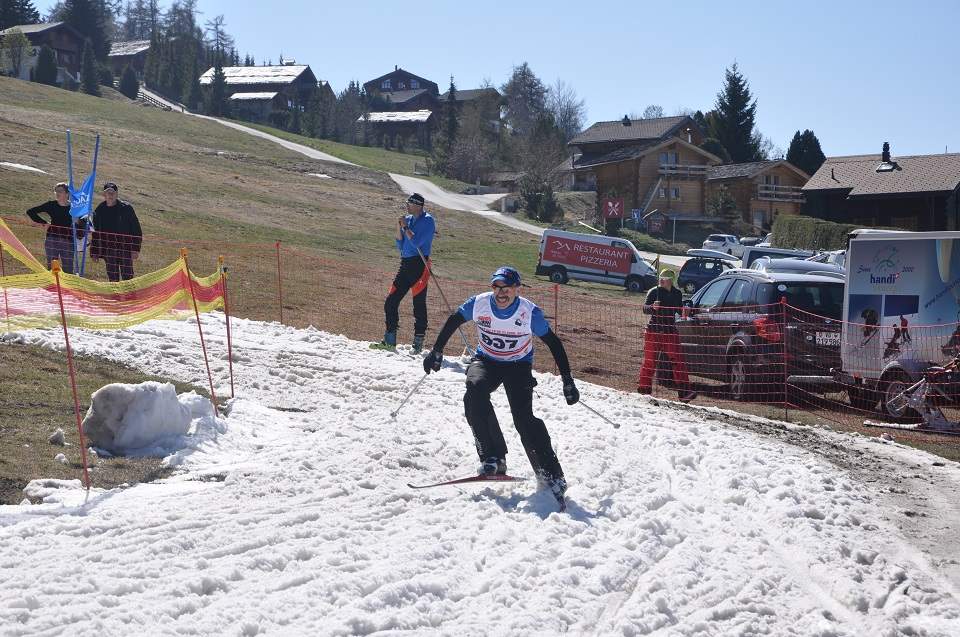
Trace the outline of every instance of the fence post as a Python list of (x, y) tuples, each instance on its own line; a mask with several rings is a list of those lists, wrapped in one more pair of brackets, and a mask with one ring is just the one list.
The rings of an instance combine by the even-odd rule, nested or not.
[(283, 315), (283, 304), (281, 266), (281, 241), (277, 240), (275, 244), (277, 265), (277, 275), (278, 293), (279, 309), (280, 323), (284, 324)]
[(221, 284), (224, 301), (224, 311), (226, 319), (226, 330), (228, 353), (228, 365), (230, 378), (231, 398), (235, 398), (234, 387), (234, 377), (232, 367), (232, 341), (230, 319), (228, 296), (227, 277), (227, 269), (224, 264), (224, 257), (220, 254), (218, 261), (220, 268), (221, 280)]
[(559, 307), (559, 284), (555, 283), (553, 287), (554, 287), (554, 314), (555, 324), (557, 328), (557, 331), (559, 331), (560, 322)]
[(198, 305), (194, 289), (193, 278), (189, 268), (186, 248), (181, 248), (180, 254), (183, 261), (183, 266), (194, 308), (207, 373), (214, 415), (218, 415), (215, 392), (212, 380), (212, 375), (210, 367), (199, 315)]
[(787, 347), (786, 343), (787, 335), (787, 305), (785, 296), (781, 296), (780, 300), (782, 321), (781, 331), (782, 339), (783, 390), (784, 421), (788, 421), (788, 411), (789, 401), (787, 359)]
[[(4, 285), (3, 290), (5, 313), (5, 319), (7, 327), (9, 333), (10, 329), (9, 310), (7, 289)], [(4, 250), (2, 241), (0, 241), (0, 278), (5, 277)]]
[(81, 456), (83, 468), (83, 481), (88, 492), (91, 486), (89, 477), (85, 438), (82, 427), (78, 394), (72, 352), (70, 345), (60, 278), (61, 267), (59, 259), (54, 259), (51, 264), (51, 270), (55, 279), (65, 341), (65, 345), (75, 413), (75, 417), (79, 435)]

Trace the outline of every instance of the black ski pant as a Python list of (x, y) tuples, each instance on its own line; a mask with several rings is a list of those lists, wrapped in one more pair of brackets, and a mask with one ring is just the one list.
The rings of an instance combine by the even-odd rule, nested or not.
[(491, 394), (502, 384), (507, 396), (515, 426), (533, 470), (538, 477), (546, 481), (563, 478), (563, 471), (552, 446), (550, 437), (544, 422), (533, 414), (532, 407), (533, 389), (537, 383), (532, 374), (532, 364), (528, 362), (496, 362), (475, 356), (469, 365), (466, 374), (466, 392), (464, 396), (465, 415), (474, 435), (478, 455), (482, 461), (489, 457), (506, 458), (507, 447), (490, 398)]
[(124, 250), (118, 250), (103, 255), (108, 281), (115, 282), (132, 279), (134, 274), (132, 254), (128, 251)]
[(419, 256), (402, 258), (400, 266), (384, 304), (386, 331), (391, 332), (396, 332), (399, 325), (399, 304), (408, 291), (413, 292), (414, 333), (418, 335), (426, 335), (427, 323), (427, 287), (429, 279), (429, 270)]

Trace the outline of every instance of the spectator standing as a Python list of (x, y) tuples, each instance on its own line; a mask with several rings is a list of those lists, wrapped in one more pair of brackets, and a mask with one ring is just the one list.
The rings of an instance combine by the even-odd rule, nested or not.
[(651, 317), (646, 328), (644, 346), (644, 357), (638, 381), (638, 391), (643, 394), (651, 394), (653, 375), (658, 356), (662, 353), (668, 357), (672, 364), (674, 382), (678, 388), (679, 399), (684, 402), (688, 402), (696, 398), (697, 393), (690, 389), (688, 375), (679, 345), (679, 338), (676, 326), (676, 314), (680, 312), (682, 307), (682, 293), (673, 284), (676, 275), (671, 269), (663, 269), (659, 276), (659, 285), (648, 292), (642, 310)]
[[(48, 201), (26, 211), (27, 216), (35, 223), (47, 225), (44, 246), (48, 269), (54, 259), (59, 259), (64, 272), (72, 274), (75, 255), (74, 243), (71, 226), (76, 226), (78, 233), (78, 241), (83, 239), (85, 229), (79, 220), (74, 220), (70, 214), (71, 207), (69, 189), (66, 183), (56, 183), (55, 190), (55, 200)], [(49, 217), (49, 221), (42, 216), (44, 213)]]
[(131, 279), (134, 275), (133, 263), (139, 256), (142, 244), (142, 230), (134, 209), (129, 203), (119, 199), (119, 188), (114, 182), (106, 182), (103, 187), (102, 192), (104, 199), (95, 209), (93, 219), (94, 231), (90, 249), (91, 259), (104, 259), (108, 279), (112, 282)]

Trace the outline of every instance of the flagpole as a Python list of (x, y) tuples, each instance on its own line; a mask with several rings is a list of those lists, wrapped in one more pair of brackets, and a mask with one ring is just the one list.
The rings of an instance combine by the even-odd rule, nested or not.
[[(83, 276), (85, 272), (85, 263), (88, 241), (90, 233), (90, 222), (93, 212), (92, 200), (90, 203), (90, 211), (87, 215), (85, 224), (83, 244), (81, 254), (79, 274)], [(93, 158), (92, 180), (95, 188), (96, 180), (96, 172), (99, 148), (100, 144), (100, 135), (96, 134), (95, 147)]]
[[(67, 158), (68, 180), (69, 191), (72, 199), (74, 188), (72, 157), (72, 138), (70, 129), (66, 130)], [(72, 242), (71, 249), (73, 256), (73, 264), (70, 271), (76, 270), (75, 266), (77, 253), (77, 244), (76, 227), (74, 223), (71, 223), (71, 232)]]

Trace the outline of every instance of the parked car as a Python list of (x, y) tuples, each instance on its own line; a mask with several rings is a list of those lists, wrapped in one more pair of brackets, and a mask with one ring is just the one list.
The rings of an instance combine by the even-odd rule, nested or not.
[(755, 245), (761, 247), (772, 247), (773, 241), (773, 232), (767, 234), (760, 242)]
[(744, 248), (737, 237), (733, 235), (717, 234), (713, 234), (708, 236), (702, 245), (703, 249), (713, 250), (733, 255), (739, 258), (742, 256)]
[(746, 268), (750, 268), (757, 259), (764, 257), (768, 257), (776, 259), (783, 258), (797, 258), (804, 259), (815, 255), (815, 251), (805, 250), (798, 250), (782, 248), (765, 247), (758, 245), (758, 246), (745, 248), (741, 257), (742, 267)]
[(822, 252), (806, 259), (806, 260), (818, 263), (828, 264), (832, 264), (837, 266), (844, 270), (846, 267), (846, 250), (837, 250), (831, 251)]
[(753, 262), (749, 269), (767, 272), (784, 272), (805, 273), (828, 272), (844, 275), (845, 270), (842, 266), (826, 261), (816, 261), (811, 258), (806, 259), (790, 258), (773, 258), (765, 256), (758, 259)]
[(754, 246), (758, 244), (759, 242), (763, 240), (761, 237), (741, 237), (739, 241), (742, 246), (747, 247)]
[(705, 285), (726, 271), (735, 268), (737, 259), (731, 255), (713, 250), (699, 249), (691, 249), (686, 252), (690, 257), (680, 269), (677, 279), (677, 285), (682, 292), (687, 295), (692, 295)]
[[(780, 401), (785, 382), (819, 393), (836, 389), (831, 372), (840, 362), (840, 335), (844, 296), (844, 281), (837, 275), (824, 273), (808, 274), (765, 272), (754, 270), (734, 269), (724, 273), (699, 291), (686, 305), (684, 318), (677, 322), (681, 346), (690, 374), (727, 383), (731, 400), (763, 399)], [(784, 312), (779, 302), (781, 298), (799, 311)]]
[(601, 235), (590, 235), (547, 229), (541, 236), (536, 274), (548, 276), (555, 283), (566, 283), (571, 279), (607, 283), (623, 286), (630, 292), (641, 292), (647, 290), (657, 284), (657, 273), (651, 264), (644, 260), (630, 241), (623, 239)]

